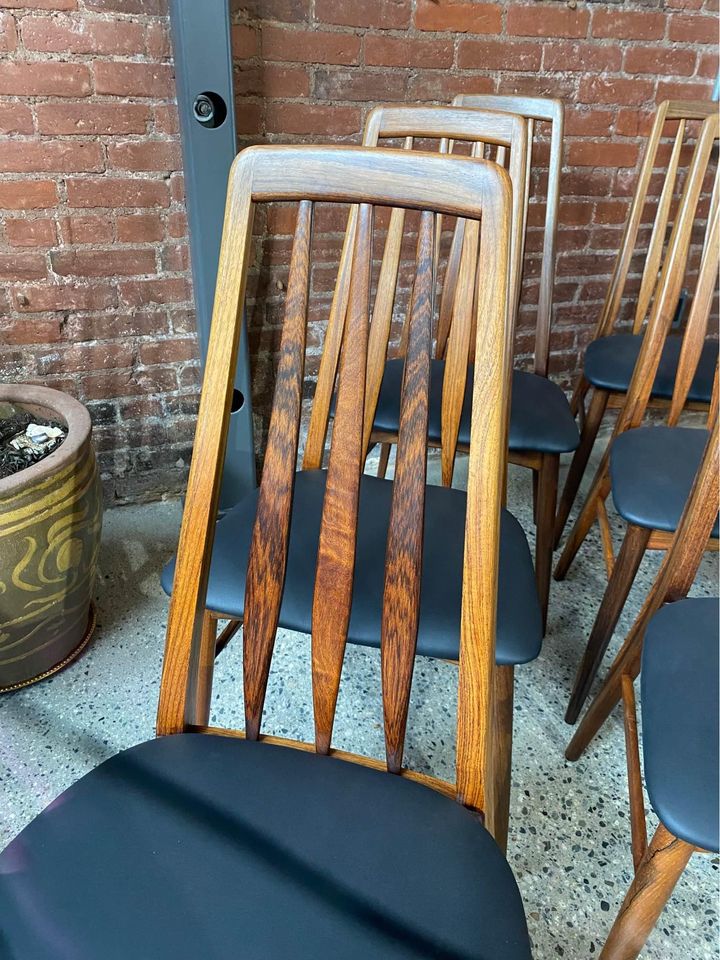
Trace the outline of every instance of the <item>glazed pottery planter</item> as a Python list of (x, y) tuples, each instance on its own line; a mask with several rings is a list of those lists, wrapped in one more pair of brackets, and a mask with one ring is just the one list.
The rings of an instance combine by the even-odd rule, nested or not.
[(0, 481), (0, 692), (6, 692), (43, 679), (71, 662), (88, 643), (94, 626), (93, 593), (101, 531), (102, 505), (101, 488), (91, 438), (91, 419), (83, 404), (61, 392), (34, 385), (0, 385), (0, 400), (16, 404), (39, 418), (58, 421), (68, 428), (64, 442), (42, 460)]

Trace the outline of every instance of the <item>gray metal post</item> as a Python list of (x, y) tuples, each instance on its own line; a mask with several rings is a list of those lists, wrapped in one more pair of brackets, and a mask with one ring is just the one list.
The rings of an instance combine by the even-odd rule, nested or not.
[[(171, 0), (170, 6), (178, 106), (180, 118), (191, 258), (198, 331), (203, 362), (206, 356), (211, 319), (229, 168), (237, 152), (230, 31), (229, 0)], [(256, 485), (247, 336), (243, 327), (229, 430), (220, 507), (228, 508)]]

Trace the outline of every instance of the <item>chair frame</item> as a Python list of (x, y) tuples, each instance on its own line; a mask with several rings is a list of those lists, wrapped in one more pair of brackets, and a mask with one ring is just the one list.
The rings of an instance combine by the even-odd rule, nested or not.
[[(499, 538), (509, 397), (507, 317), (511, 205), (509, 177), (497, 165), (435, 155), (350, 147), (264, 147), (243, 150), (231, 169), (211, 333), (170, 606), (157, 720), (158, 736), (187, 731), (261, 739), (336, 756), (424, 783), (484, 814), (491, 833), (496, 819), (495, 678), (495, 626)], [(479, 243), (486, 281), (476, 306), (476, 333), (480, 370), (476, 380), (467, 507), (460, 648), (456, 772), (455, 785), (401, 767), (417, 627), (425, 471), (431, 308), (433, 217), (437, 213), (482, 221)], [(332, 750), (331, 737), (351, 603), (357, 499), (364, 455), (362, 428), (368, 325), (371, 204), (422, 210), (402, 402), (399, 471), (393, 486), (382, 625), (383, 696), (387, 763)], [(255, 205), (268, 200), (300, 201), (288, 288), (279, 371), (248, 566), (244, 642), (245, 730), (221, 730), (208, 726), (216, 641), (214, 624), (205, 604), (238, 345)], [(281, 599), (298, 444), (305, 336), (312, 204), (318, 200), (359, 205), (337, 403), (321, 529), (313, 611), (312, 662), (315, 744), (305, 744), (262, 735), (261, 717)]]
[[(674, 187), (677, 177), (687, 121), (703, 121), (717, 113), (714, 103), (703, 101), (664, 101), (659, 105), (646, 146), (636, 186), (608, 287), (592, 339), (598, 339), (610, 335), (616, 327), (642, 220), (649, 188), (666, 122), (679, 121), (650, 238), (633, 320), (632, 333), (639, 334), (642, 330), (655, 291), (672, 204)], [(558, 546), (580, 486), (598, 432), (608, 409), (622, 409), (627, 393), (602, 390), (591, 385), (581, 371), (574, 386), (571, 402), (572, 414), (580, 419), (581, 436), (580, 443), (573, 456), (559, 501), (554, 534), (554, 546)], [(664, 398), (649, 397), (649, 407), (661, 409), (668, 406)], [(707, 411), (707, 404), (688, 402), (685, 409)], [(711, 203), (711, 215), (720, 198), (716, 188)], [(590, 403), (586, 408), (586, 397), (591, 392)]]
[[(704, 121), (689, 171), (679, 214), (674, 225), (637, 362), (623, 407), (618, 416), (611, 439), (603, 455), (584, 505), (566, 542), (555, 571), (555, 578), (562, 580), (594, 522), (598, 519), (609, 580), (575, 680), (565, 719), (570, 724), (577, 720), (619, 618), (645, 551), (649, 549), (668, 550), (674, 534), (629, 523), (618, 557), (614, 560), (612, 538), (605, 503), (611, 491), (610, 462), (612, 443), (618, 435), (641, 425), (649, 405), (651, 390), (674, 315), (684, 276), (695, 212), (712, 147), (718, 135), (718, 116), (714, 115)], [(691, 385), (706, 333), (717, 273), (717, 251), (720, 238), (719, 211), (717, 205), (708, 224), (704, 252), (694, 299), (684, 335), (672, 399), (669, 406), (668, 426), (676, 426), (687, 405), (687, 395)], [(718, 550), (718, 539), (706, 540), (708, 549)]]
[(601, 954), (599, 960), (630, 960), (637, 957), (694, 851), (707, 852), (673, 835), (661, 822), (648, 846), (634, 687), (634, 682), (640, 672), (644, 636), (651, 619), (664, 604), (684, 598), (691, 588), (716, 516), (720, 485), (720, 448), (718, 444), (718, 422), (715, 414), (712, 430), (689, 500), (657, 577), (629, 634), (616, 658), (606, 681), (590, 707), (567, 748), (566, 759), (573, 761), (578, 759), (617, 704), (622, 700), (627, 762), (633, 863), (635, 876)]

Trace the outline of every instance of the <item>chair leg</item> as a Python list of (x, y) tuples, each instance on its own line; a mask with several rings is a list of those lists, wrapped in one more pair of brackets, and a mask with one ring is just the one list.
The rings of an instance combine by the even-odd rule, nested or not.
[(646, 550), (651, 531), (631, 524), (628, 528), (622, 546), (606, 589), (578, 670), (565, 717), (566, 722), (571, 724), (576, 722), (599, 668), (618, 621), (638, 569)]
[(577, 494), (608, 403), (608, 392), (595, 389), (582, 427), (579, 445), (574, 453), (559, 501), (556, 519), (555, 518), (554, 547), (558, 545)]
[(242, 620), (230, 619), (230, 621), (217, 638), (215, 650), (215, 657), (217, 657), (225, 648), (229, 642), (235, 635), (242, 625)]
[(559, 581), (564, 579), (579, 549), (593, 525), (598, 519), (598, 499), (605, 501), (610, 491), (610, 481), (606, 474), (600, 480), (596, 478), (580, 513), (575, 522), (555, 568), (554, 578)]
[(538, 477), (538, 485), (536, 519), (536, 537), (535, 568), (537, 588), (542, 612), (543, 634), (546, 632), (552, 564), (554, 522), (557, 492), (559, 465), (559, 455), (544, 454)]
[(695, 848), (690, 844), (675, 837), (661, 822), (637, 871), (600, 956), (600, 960), (635, 960), (653, 929), (679, 878), (682, 874)]
[(380, 453), (377, 474), (378, 478), (385, 478), (387, 470), (391, 448), (391, 443), (380, 443)]
[(493, 788), (490, 792), (492, 799), (486, 811), (486, 826), (496, 841), (501, 850), (505, 853), (507, 848), (511, 783), (514, 686), (514, 666), (497, 666), (495, 670), (494, 711), (492, 736), (493, 740)]
[(576, 381), (570, 401), (570, 407), (573, 417), (577, 418), (578, 414), (582, 415), (582, 409), (584, 409), (584, 399), (590, 387), (589, 384), (582, 373)]

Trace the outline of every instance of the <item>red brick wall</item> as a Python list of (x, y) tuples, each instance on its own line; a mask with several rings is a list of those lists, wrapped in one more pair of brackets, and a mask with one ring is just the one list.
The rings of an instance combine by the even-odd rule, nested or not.
[[(176, 491), (184, 481), (198, 384), (173, 83), (165, 0), (0, 0), (0, 282), (0, 376), (53, 383), (89, 402), (109, 497), (121, 500)], [(642, 140), (657, 102), (668, 97), (708, 97), (716, 69), (716, 0), (640, 0), (624, 3), (392, 0), (234, 0), (233, 37), (240, 146), (259, 141), (356, 141), (369, 106), (380, 101), (448, 101), (458, 92), (536, 93), (563, 97), (568, 107), (552, 370), (565, 381), (571, 376), (596, 317), (633, 189)], [(266, 409), (278, 336), (280, 291), (289, 247), (290, 220), (279, 209), (260, 225), (268, 237), (256, 282), (265, 293), (250, 312), (258, 426)], [(343, 220), (322, 215), (315, 225), (319, 261), (313, 277), (310, 345), (318, 354)], [(528, 346), (543, 206), (534, 205), (519, 350)]]

